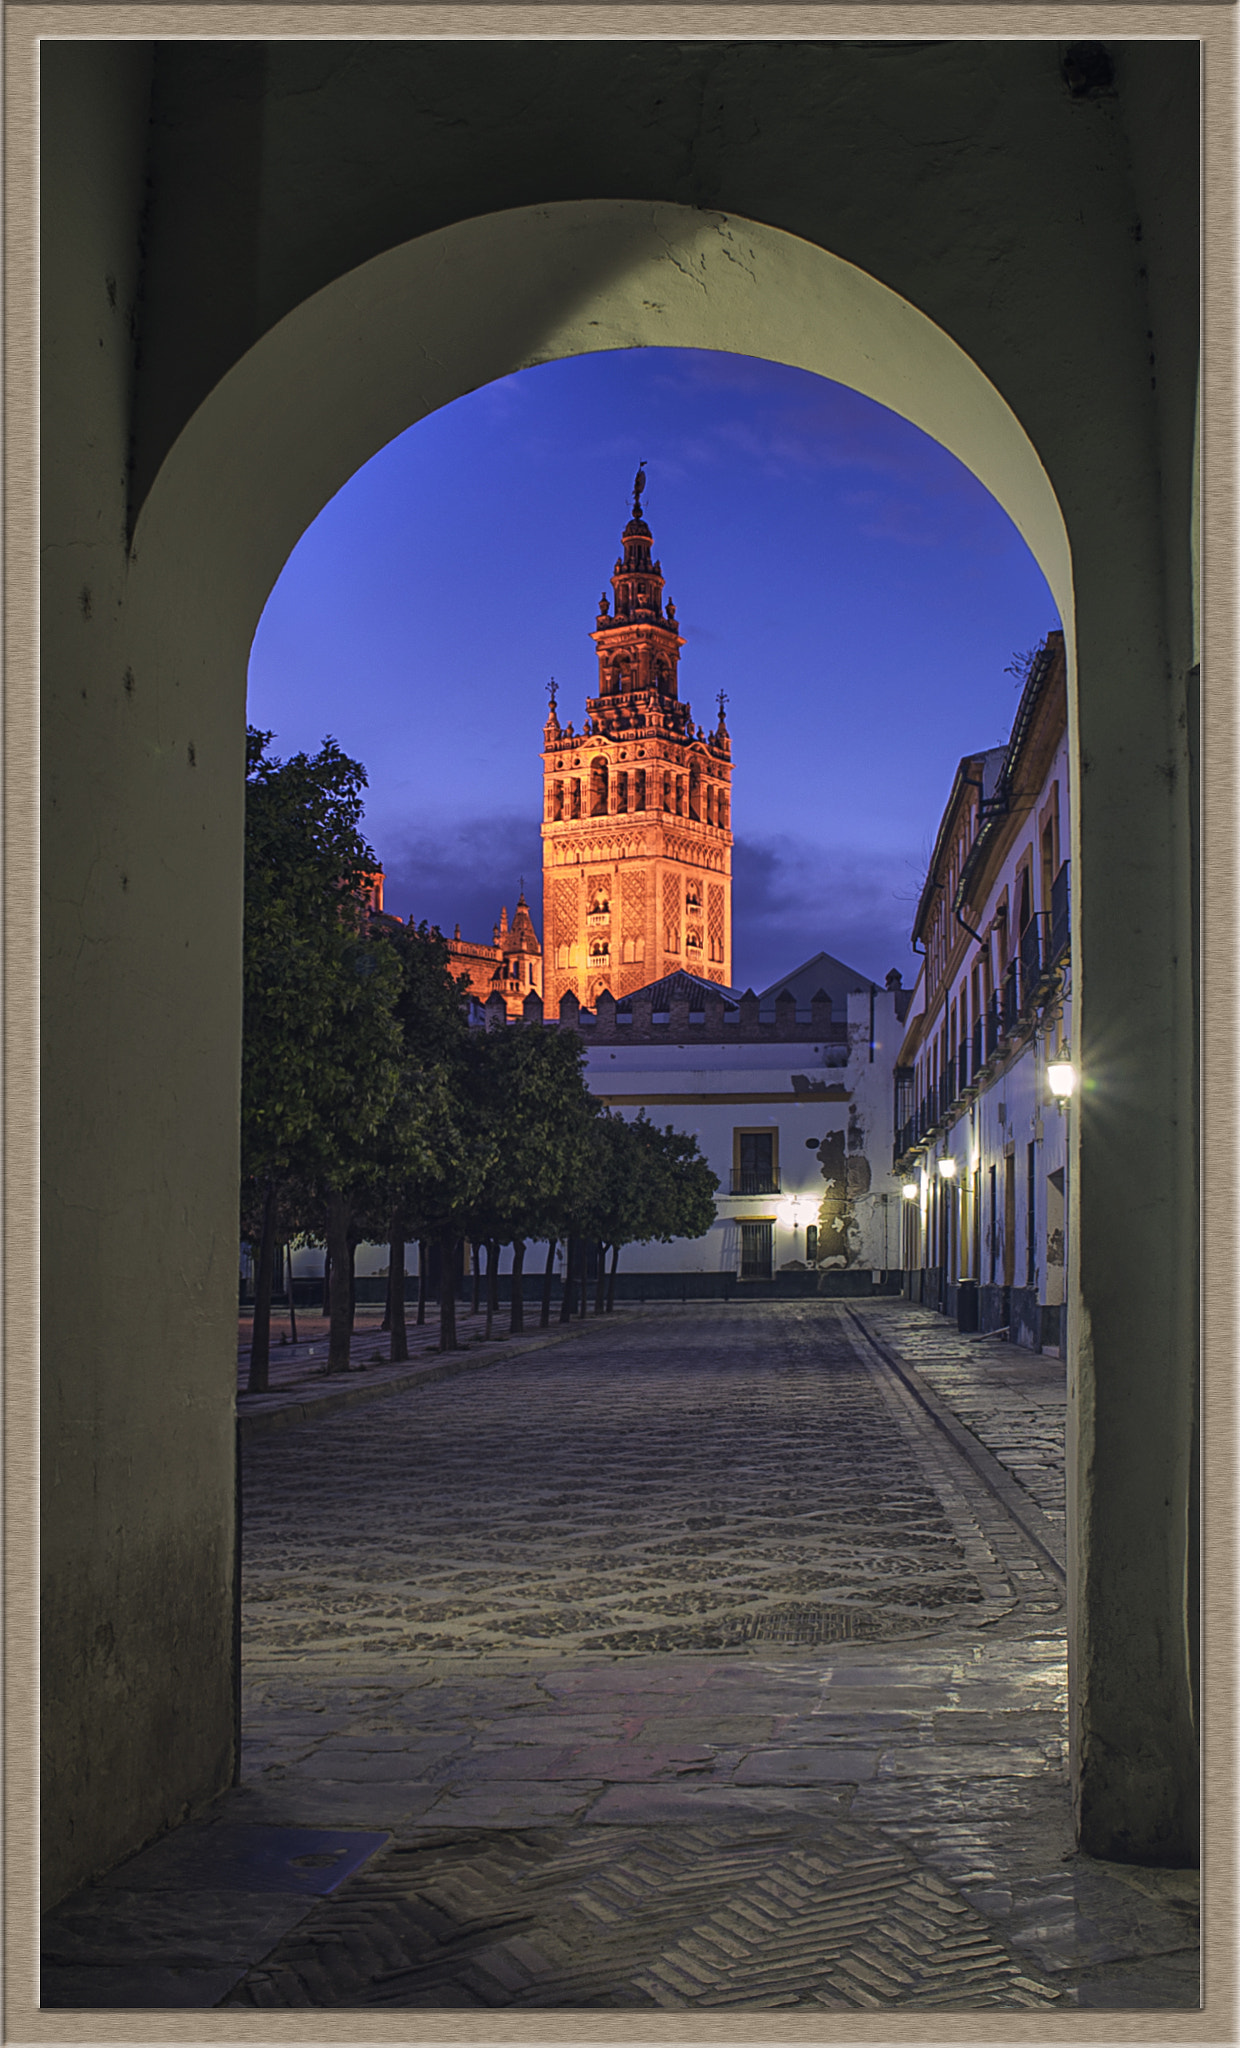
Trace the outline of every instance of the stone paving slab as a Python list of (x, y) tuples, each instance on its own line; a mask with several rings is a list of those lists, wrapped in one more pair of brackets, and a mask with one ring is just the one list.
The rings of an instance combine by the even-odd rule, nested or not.
[[(974, 1353), (966, 1362), (973, 1370), (970, 1378), (951, 1352), (951, 1370), (944, 1370), (942, 1355), (948, 1345), (938, 1332), (907, 1332), (892, 1318), (861, 1314), (850, 1308), (847, 1319), (873, 1344), (916, 1399), (963, 1454), (1062, 1580), (1066, 1571), (1062, 1411), (1058, 1402), (1051, 1403), (1049, 1419), (1035, 1404), (1032, 1413), (1038, 1430), (1059, 1442), (1058, 1466), (1034, 1465), (1025, 1453), (1025, 1435), (1005, 1410), (997, 1427), (992, 1394), (980, 1398), (975, 1380), (996, 1369), (991, 1356)], [(1049, 1492), (1054, 1510), (1047, 1514), (1036, 1495)], [(1027, 1386), (1020, 1414), (1027, 1425), (1030, 1415)], [(1044, 1363), (1039, 1356), (1037, 1380), (1046, 1380)], [(992, 1350), (1013, 1348), (988, 1340)], [(972, 1420), (967, 1425), (959, 1411), (962, 1407)], [(919, 1363), (915, 1367), (908, 1352), (914, 1351)]]
[[(254, 1931), (228, 1982), (151, 1949), (146, 1981), (109, 1961), (100, 1886), (67, 1905), (96, 1964), (55, 1963), (49, 2003), (108, 2005), (124, 1979), (134, 2004), (347, 2007), (1059, 2011), (1078, 2005), (1191, 2009), (1197, 2003), (1192, 1873), (1130, 1875), (1073, 1855), (1066, 1781), (1063, 1585), (1018, 1520), (833, 1304), (788, 1303), (617, 1319), (592, 1341), (339, 1412), (247, 1445), (245, 1765), (243, 1783), (215, 1804), (216, 1821), (385, 1830), (392, 1841), (365, 1869), (270, 1940)], [(755, 1617), (786, 1613), (876, 1619), (886, 1634), (775, 1644), (748, 1632)], [(236, 1893), (201, 1910), (235, 1946)], [(881, 1304), (883, 1346), (896, 1349), (902, 1304)]]
[(961, 1335), (950, 1320), (918, 1305), (881, 1299), (848, 1304), (850, 1309), (878, 1341), (890, 1349), (1001, 1464), (1053, 1525), (1062, 1530), (1065, 1517), (1065, 1466), (1064, 1425), (1067, 1401), (1066, 1362), (987, 1335)]

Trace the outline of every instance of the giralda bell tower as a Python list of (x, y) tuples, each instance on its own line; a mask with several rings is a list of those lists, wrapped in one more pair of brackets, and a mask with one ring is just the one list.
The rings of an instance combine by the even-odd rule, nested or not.
[(593, 634), (598, 660), (598, 693), (588, 698), (581, 734), (559, 724), (554, 683), (544, 734), (544, 1002), (550, 1015), (570, 989), (589, 1008), (604, 989), (618, 998), (680, 969), (725, 986), (731, 983), (731, 753), (721, 692), (717, 727), (707, 736), (678, 694), (678, 663), (682, 646), (673, 603), (664, 601), (664, 581), (640, 503), (646, 475), (638, 469), (632, 511), (612, 577), (613, 600), (602, 597)]

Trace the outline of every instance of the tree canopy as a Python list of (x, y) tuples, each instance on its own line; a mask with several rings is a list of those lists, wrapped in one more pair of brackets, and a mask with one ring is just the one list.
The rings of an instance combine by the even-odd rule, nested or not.
[(441, 1346), (456, 1345), (451, 1271), (463, 1237), (488, 1244), (491, 1304), (498, 1246), (514, 1245), (513, 1328), (520, 1328), (521, 1271), (526, 1240), (546, 1238), (551, 1254), (559, 1238), (610, 1245), (616, 1258), (622, 1244), (702, 1235), (714, 1217), (715, 1179), (691, 1136), (603, 1112), (585, 1088), (583, 1049), (575, 1035), (529, 1026), (471, 1029), (465, 1013), (466, 982), (452, 977), (448, 947), (436, 929), (404, 925), (369, 908), (366, 886), (378, 863), (360, 828), (366, 773), (327, 737), (317, 754), (280, 759), (270, 752), (271, 733), (247, 732), (244, 1004), (242, 1066), (243, 1233), (256, 1244), (256, 1297), (250, 1388), (266, 1386), (272, 1247), (297, 1229), (325, 1239), (331, 1271), (329, 1370), (347, 1370), (352, 1323), (352, 1252), (361, 1235), (393, 1245), (392, 1352), (403, 1354), (403, 1251), (406, 1235), (436, 1242), (442, 1259)]

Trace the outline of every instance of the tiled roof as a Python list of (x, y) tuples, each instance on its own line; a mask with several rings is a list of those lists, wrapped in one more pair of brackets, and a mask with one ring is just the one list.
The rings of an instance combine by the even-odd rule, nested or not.
[(733, 1006), (739, 1002), (741, 991), (715, 983), (682, 970), (678, 971), (624, 997), (617, 999), (621, 1007), (630, 1008), (637, 997), (650, 1000), (654, 1012), (668, 1010), (673, 1002), (688, 1000), (692, 1008), (700, 1008), (705, 994), (714, 997), (722, 996), (727, 1005)]

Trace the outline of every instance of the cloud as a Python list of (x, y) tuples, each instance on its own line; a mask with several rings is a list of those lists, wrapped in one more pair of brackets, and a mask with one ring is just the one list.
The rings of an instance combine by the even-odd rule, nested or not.
[[(733, 909), (733, 978), (738, 986), (766, 987), (822, 949), (881, 984), (892, 965), (899, 968), (910, 985), (918, 964), (909, 944), (909, 931), (925, 865), (925, 848), (909, 847), (873, 852), (855, 847), (821, 845), (790, 834), (760, 840), (738, 838), (734, 850)], [(494, 813), (443, 826), (385, 831), (376, 819), (368, 826), (385, 870), (385, 906), (397, 916), (428, 920), (450, 935), (459, 921), (464, 939), (488, 944), (502, 904), (512, 916), (522, 876), (535, 928), (542, 931), (542, 852), (539, 825), (520, 813)]]
[(881, 984), (894, 965), (910, 984), (917, 966), (908, 939), (920, 869), (916, 848), (877, 853), (855, 848), (821, 846), (789, 834), (763, 840), (737, 839), (733, 857), (733, 981), (740, 986), (765, 987), (823, 949)]
[(541, 930), (541, 837), (538, 822), (521, 813), (494, 813), (438, 828), (384, 830), (375, 820), (368, 825), (385, 870), (385, 908), (398, 916), (437, 924), (448, 936), (459, 921), (463, 939), (488, 944), (502, 904), (512, 916), (522, 876), (534, 924)]

